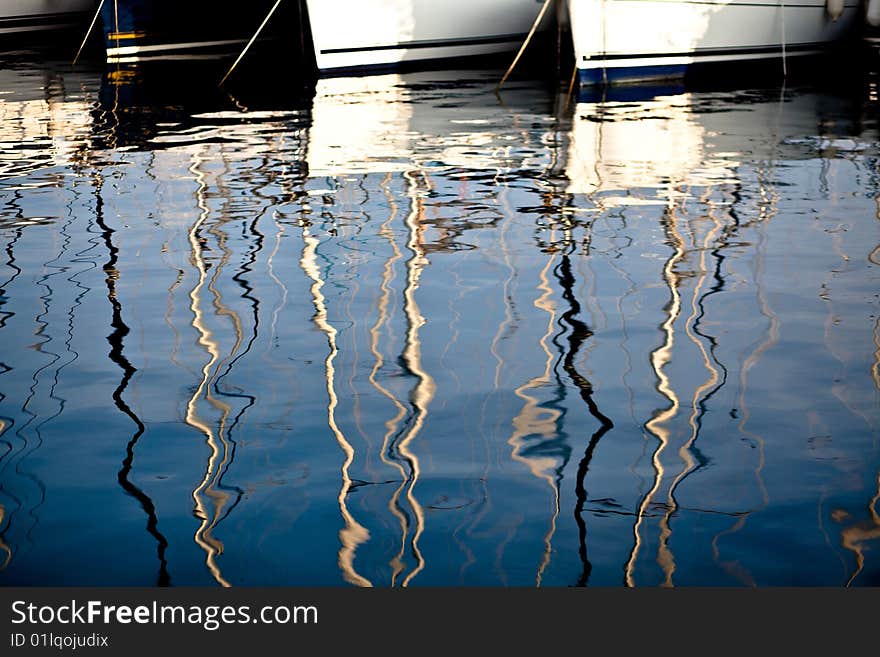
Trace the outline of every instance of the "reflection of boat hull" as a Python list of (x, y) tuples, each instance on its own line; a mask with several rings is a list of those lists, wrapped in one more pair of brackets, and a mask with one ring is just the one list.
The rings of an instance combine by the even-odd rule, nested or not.
[(866, 0), (866, 20), (869, 26), (874, 27), (880, 27), (880, 0)]
[(805, 0), (795, 5), (780, 3), (759, 3), (752, 0), (705, 0), (701, 2), (642, 0), (568, 0), (576, 60), (582, 85), (610, 82), (637, 82), (656, 79), (682, 77), (695, 65), (770, 59), (816, 54), (847, 37), (857, 22), (859, 4), (853, 0), (848, 0), (839, 19), (833, 20), (827, 13), (825, 0)]
[(81, 25), (88, 20), (88, 13), (93, 10), (93, 0), (4, 0), (0, 9), (0, 36), (19, 36), (25, 33), (53, 30), (70, 29)]
[[(412, 63), (498, 54), (516, 50), (523, 42), (541, 8), (542, 0), (450, 0), (441, 3), (424, 0), (342, 0), (335, 2), (324, 0), (306, 0), (317, 67), (321, 71), (348, 70), (376, 67), (387, 68)], [(551, 13), (547, 12), (546, 20), (549, 24)]]
[[(183, 2), (168, 0), (115, 0), (103, 4), (102, 17), (108, 62), (133, 61), (181, 57), (212, 56), (240, 51), (255, 33), (274, 4), (271, 0), (255, 0), (251, 2), (222, 4), (220, 8), (206, 0), (187, 0)], [(274, 29), (282, 22), (276, 15), (271, 23)]]

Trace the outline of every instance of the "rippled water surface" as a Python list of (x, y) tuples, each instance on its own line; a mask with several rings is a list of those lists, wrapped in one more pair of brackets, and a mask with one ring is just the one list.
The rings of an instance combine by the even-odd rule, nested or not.
[(880, 585), (880, 168), (876, 77), (830, 91), (814, 86), (689, 92), (678, 88), (571, 102), (540, 80), (520, 79), (493, 93), (501, 70), (437, 72), (320, 81), (317, 88), (238, 96), (176, 71), (114, 71), (52, 63), (24, 54), (0, 63), (0, 579), (3, 584), (441, 586)]

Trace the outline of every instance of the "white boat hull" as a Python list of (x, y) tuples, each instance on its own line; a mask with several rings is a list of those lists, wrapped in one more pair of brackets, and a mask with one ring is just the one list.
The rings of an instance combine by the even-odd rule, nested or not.
[[(544, 0), (445, 0), (441, 2), (426, 0), (306, 0), (309, 21), (317, 67), (322, 72), (352, 70), (368, 68), (392, 68), (405, 63), (479, 56), (515, 51), (521, 46), (540, 11)], [(547, 10), (543, 25), (553, 24), (553, 12)]]
[(0, 4), (0, 36), (15, 35), (46, 30), (67, 29), (77, 24), (89, 12), (94, 11), (95, 4), (94, 0), (3, 0)]
[(683, 76), (689, 67), (695, 64), (770, 59), (816, 54), (849, 35), (858, 20), (859, 6), (858, 0), (846, 0), (836, 21), (829, 15), (825, 0), (798, 0), (797, 4), (786, 5), (782, 0), (705, 0), (689, 2), (677, 0), (568, 0), (573, 42), (581, 84), (586, 85), (606, 82), (634, 82)]

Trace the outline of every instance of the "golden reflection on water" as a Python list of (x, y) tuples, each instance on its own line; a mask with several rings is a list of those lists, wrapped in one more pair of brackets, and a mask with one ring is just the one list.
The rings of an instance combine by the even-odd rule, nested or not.
[[(5, 570), (8, 566), (12, 559), (13, 553), (11, 548), (3, 539), (0, 535), (0, 550), (6, 555), (0, 565), (0, 571)], [(6, 508), (0, 503), (0, 527), (2, 527), (6, 518)], [(6, 427), (0, 422), (0, 435), (2, 435), (2, 430)]]
[(384, 261), (381, 278), (380, 293), (377, 306), (378, 312), (376, 322), (370, 327), (370, 348), (374, 358), (374, 363), (369, 376), (370, 383), (383, 396), (391, 402), (395, 409), (395, 415), (384, 422), (385, 430), (380, 449), (380, 458), (383, 463), (396, 469), (400, 477), (400, 484), (389, 500), (387, 505), (390, 512), (398, 521), (400, 528), (400, 550), (390, 561), (391, 570), (390, 585), (394, 586), (398, 578), (406, 568), (402, 558), (405, 547), (408, 525), (407, 517), (399, 507), (398, 500), (407, 477), (406, 470), (398, 460), (389, 458), (392, 437), (398, 432), (401, 423), (407, 413), (406, 407), (391, 391), (380, 383), (378, 376), (384, 366), (385, 360), (380, 347), (381, 336), (390, 332), (390, 320), (392, 285), (395, 275), (395, 263), (404, 257), (396, 242), (392, 225), (398, 213), (398, 207), (390, 188), (391, 174), (387, 174), (383, 179), (381, 185), (390, 209), (388, 216), (379, 229), (379, 235), (388, 243), (392, 254)]
[[(0, 572), (5, 571), (13, 561), (13, 557), (33, 547), (33, 533), (41, 519), (37, 509), (44, 505), (47, 486), (36, 471), (21, 466), (43, 445), (43, 429), (63, 413), (67, 400), (58, 395), (58, 386), (63, 370), (78, 356), (71, 348), (72, 325), (81, 296), (72, 300), (63, 323), (56, 327), (51, 320), (55, 305), (67, 302), (60, 278), (50, 285), (49, 281), (66, 271), (65, 282), (78, 285), (75, 277), (83, 271), (81, 265), (71, 272), (69, 247), (76, 238), (76, 217), (70, 206), (52, 209), (48, 215), (35, 216), (27, 201), (26, 189), (61, 188), (68, 184), (65, 176), (79, 165), (88, 152), (85, 141), (93, 127), (84, 79), (70, 79), (50, 70), (22, 71), (13, 66), (3, 66), (0, 70), (0, 183), (0, 228), (15, 228), (12, 239), (5, 243), (3, 267), (13, 270), (13, 276), (0, 282), (0, 329), (17, 313), (8, 306), (7, 287), (23, 273), (42, 289), (29, 292), (39, 299), (40, 308), (26, 332), (27, 349), (51, 360), (42, 362), (33, 373), (27, 396), (19, 408), (28, 418), (14, 433), (22, 442), (17, 449), (15, 438), (5, 435), (17, 424), (13, 418), (0, 418), (0, 435), (7, 448), (0, 457), (0, 493), (11, 498), (11, 508), (0, 502)], [(23, 238), (23, 229), (59, 220), (63, 216), (65, 222), (51, 236), (39, 268), (28, 272), (16, 263), (15, 245)], [(49, 346), (58, 327), (68, 334), (62, 345), (66, 352), (55, 354)], [(16, 489), (16, 479), (26, 486), (33, 484), (39, 489), (39, 501), (29, 504), (29, 494)], [(12, 528), (14, 516), (28, 515), (21, 523), (24, 541), (16, 542)], [(4, 362), (15, 355), (8, 348), (0, 358), (0, 374), (10, 374), (14, 369)], [(53, 413), (39, 408), (44, 401), (57, 405)], [(0, 402), (5, 401), (12, 391), (5, 385), (0, 392)], [(44, 382), (48, 383), (48, 400), (41, 399)]]
[(684, 323), (686, 335), (698, 349), (707, 378), (694, 390), (691, 402), (691, 411), (688, 421), (690, 428), (690, 435), (677, 452), (683, 463), (682, 468), (672, 481), (668, 489), (665, 514), (660, 522), (660, 538), (658, 550), (658, 559), (664, 567), (665, 575), (664, 586), (672, 586), (675, 569), (675, 561), (669, 545), (669, 540), (672, 534), (671, 519), (678, 509), (675, 493), (678, 486), (697, 466), (691, 450), (699, 436), (699, 427), (700, 404), (705, 394), (716, 387), (720, 379), (719, 371), (714, 365), (703, 341), (694, 332), (700, 310), (699, 306), (703, 288), (708, 276), (707, 254), (722, 226), (715, 213), (710, 210), (710, 216), (713, 226), (706, 234), (701, 245), (696, 245), (696, 251), (701, 255), (695, 269), (698, 275), (691, 298), (691, 313)]
[(875, 350), (873, 355), (874, 359), (871, 369), (872, 377), (876, 388), (880, 392), (880, 317), (875, 321), (872, 334)]
[[(230, 353), (235, 353), (242, 341), (241, 324), (236, 314), (224, 306), (216, 282), (230, 256), (229, 250), (225, 248), (221, 261), (215, 265), (213, 277), (209, 281), (200, 232), (211, 213), (205, 199), (206, 175), (198, 169), (202, 159), (195, 153), (190, 170), (198, 184), (197, 197), (200, 214), (188, 231), (192, 266), (198, 270), (198, 281), (190, 292), (190, 309), (193, 316), (192, 325), (198, 333), (198, 344), (203, 347), (209, 357), (201, 369), (201, 380), (187, 403), (185, 422), (204, 434), (210, 451), (203, 479), (191, 493), (200, 523), (194, 535), (195, 542), (205, 553), (206, 566), (218, 584), (228, 588), (231, 584), (224, 578), (216, 559), (223, 551), (223, 543), (212, 534), (230, 498), (229, 494), (216, 486), (230, 455), (230, 445), (225, 434), (231, 406), (213, 396), (212, 384), (219, 372), (221, 355), (220, 346), (211, 329), (207, 326), (202, 297), (203, 288), (207, 285), (213, 296), (213, 303), (216, 313), (232, 317), (237, 342)], [(216, 425), (201, 418), (198, 410), (199, 402), (203, 397), (213, 409), (221, 411)]]
[(354, 460), (355, 450), (338, 425), (336, 418), (336, 409), (339, 401), (336, 390), (334, 361), (339, 352), (337, 345), (337, 330), (328, 320), (326, 300), (321, 290), (325, 283), (316, 261), (316, 254), (320, 241), (310, 234), (308, 227), (304, 225), (302, 233), (304, 246), (300, 262), (300, 266), (312, 283), (310, 290), (315, 311), (313, 322), (326, 337), (329, 350), (324, 361), (326, 392), (328, 396), (327, 423), (344, 455), (344, 460), (341, 469), (342, 483), (337, 500), (345, 526), (339, 533), (341, 545), (338, 557), (339, 566), (346, 581), (357, 586), (370, 587), (372, 582), (357, 572), (354, 563), (358, 546), (369, 540), (370, 535), (368, 530), (356, 520), (348, 508), (347, 497), (352, 484), (349, 469)]
[[(665, 309), (666, 318), (660, 327), (664, 337), (664, 342), (650, 353), (651, 367), (656, 376), (655, 388), (670, 404), (664, 409), (658, 410), (645, 425), (645, 429), (657, 439), (658, 443), (651, 459), (655, 474), (653, 485), (640, 502), (633, 530), (634, 544), (625, 568), (625, 581), (627, 586), (632, 587), (636, 585), (634, 573), (639, 551), (642, 543), (641, 527), (651, 508), (654, 496), (658, 491), (665, 474), (662, 456), (670, 442), (671, 436), (667, 424), (679, 413), (680, 401), (664, 368), (671, 361), (674, 342), (674, 325), (681, 311), (681, 298), (679, 288), (681, 280), (675, 269), (676, 264), (685, 257), (684, 241), (679, 233), (674, 202), (671, 200), (664, 217), (664, 228), (674, 250), (663, 266), (663, 278), (670, 292), (670, 299)], [(674, 566), (672, 556), (661, 543), (658, 553), (658, 560), (666, 576), (666, 581), (670, 582)]]
[(866, 558), (865, 552), (872, 548), (867, 544), (880, 539), (880, 512), (878, 512), (878, 504), (880, 504), (880, 471), (878, 471), (876, 482), (876, 493), (867, 505), (868, 518), (844, 528), (841, 532), (841, 543), (844, 548), (852, 552), (856, 559), (856, 567), (846, 583), (847, 587), (851, 587), (858, 577), (864, 570)]
[[(541, 587), (543, 574), (550, 562), (552, 551), (552, 538), (555, 533), (560, 509), (559, 489), (554, 472), (558, 465), (554, 458), (529, 456), (523, 453), (532, 442), (528, 439), (538, 436), (544, 439), (551, 439), (557, 435), (558, 423), (562, 413), (557, 409), (543, 407), (540, 398), (529, 393), (550, 385), (554, 356), (548, 345), (548, 340), (552, 337), (557, 317), (556, 307), (548, 275), (557, 258), (556, 252), (552, 252), (538, 275), (539, 282), (536, 288), (538, 295), (532, 305), (547, 315), (546, 330), (539, 340), (539, 346), (544, 355), (544, 371), (515, 388), (514, 394), (524, 401), (521, 409), (512, 419), (513, 431), (507, 442), (511, 447), (511, 457), (526, 466), (534, 477), (547, 483), (552, 495), (552, 510), (548, 531), (544, 538), (544, 552), (536, 574), (535, 585)], [(551, 231), (551, 241), (555, 237)]]
[[(648, 356), (657, 392), (665, 401), (665, 406), (654, 412), (643, 428), (657, 443), (651, 455), (652, 482), (639, 501), (632, 530), (633, 542), (623, 571), (626, 586), (636, 586), (635, 571), (651, 517), (659, 510), (657, 560), (664, 574), (663, 584), (671, 587), (676, 565), (670, 545), (672, 519), (679, 508), (674, 496), (678, 486), (696, 466), (690, 450), (699, 435), (698, 417), (701, 398), (716, 386), (720, 378), (703, 342), (694, 332), (699, 300), (707, 277), (706, 252), (722, 229), (720, 219), (711, 215), (712, 227), (698, 244), (688, 245), (684, 236), (691, 185), (706, 184), (705, 198), (716, 185), (731, 178), (725, 166), (707, 166), (704, 159), (705, 129), (693, 120), (690, 110), (691, 95), (686, 94), (630, 104), (598, 103), (577, 105), (565, 171), (569, 180), (568, 193), (584, 193), (600, 211), (643, 205), (664, 207), (661, 221), (668, 246), (673, 250), (664, 262), (661, 277), (670, 296), (663, 310), (665, 317), (659, 327), (664, 340)], [(683, 332), (695, 347), (707, 376), (693, 391), (688, 434), (676, 451), (683, 465), (668, 483), (666, 456), (678, 434), (675, 424), (681, 412), (680, 394), (667, 371), (676, 350), (675, 336), (684, 306), (683, 289), (695, 277), (690, 316), (684, 322)], [(625, 379), (632, 365), (622, 375), (632, 411), (633, 394)], [(686, 264), (692, 253), (699, 255), (699, 262), (688, 272)], [(663, 504), (656, 499), (665, 483), (667, 490)], [(623, 269), (611, 261), (612, 269), (628, 279)], [(617, 310), (623, 322), (622, 299), (617, 298)]]
[[(184, 422), (206, 442), (204, 463), (187, 489), (198, 523), (188, 546), (219, 585), (246, 580), (249, 554), (235, 554), (218, 529), (236, 501), (222, 480), (236, 450), (234, 403), (220, 388), (224, 374), (249, 350), (247, 317), (236, 305), (271, 295), (264, 323), (262, 364), (273, 363), (278, 343), (318, 335), (323, 381), (318, 403), (309, 408), (295, 392), (283, 400), (272, 383), (254, 381), (255, 412), (313, 413), (339, 448), (316, 458), (335, 473), (326, 502), (340, 514), (328, 523), (333, 575), (316, 574), (358, 586), (433, 584), (482, 562), (469, 575), (506, 584), (516, 579), (539, 587), (569, 579), (578, 566), (573, 532), (579, 529), (582, 569), (587, 574), (585, 515), (589, 514), (596, 578), (636, 586), (654, 578), (663, 586), (676, 585), (704, 569), (754, 586), (761, 564), (747, 546), (772, 522), (767, 480), (784, 466), (766, 428), (768, 411), (757, 397), (757, 372), (770, 363), (792, 309), (777, 293), (774, 245), (778, 199), (787, 193), (759, 158), (724, 151), (712, 140), (725, 138), (724, 112), (700, 114), (686, 94), (625, 103), (579, 104), (574, 122), (556, 142), (548, 134), (552, 118), (512, 109), (499, 130), (498, 107), (432, 107), (401, 75), (377, 79), (325, 83), (310, 116), (307, 177), (279, 195), (294, 206), (305, 195), (325, 195), (321, 217), (334, 225), (325, 239), (305, 218), (292, 236), (280, 210), (271, 209), (274, 235), (248, 253), (254, 286), (237, 298), (225, 279), (242, 254), (233, 214), (253, 197), (279, 202), (245, 175), (226, 185), (235, 170), (209, 173), (220, 150), (211, 140), (235, 142), (238, 129), (266, 172), (266, 189), (276, 185), (273, 132), (291, 128), (275, 122), (249, 131), (225, 114), (192, 145), (185, 128), (170, 129), (147, 159), (123, 158), (131, 170), (149, 158), (146, 174), (158, 185), (175, 167), (155, 172), (153, 159), (185, 152), (199, 210), (178, 236), (158, 245), (137, 224), (117, 234), (122, 244), (136, 236), (138, 245), (119, 266), (148, 267), (148, 253), (157, 251), (169, 277), (159, 295), (169, 333), (165, 355), (147, 358), (144, 371), (163, 359), (190, 373)], [(834, 553), (846, 562), (846, 584), (864, 584), (872, 574), (871, 552), (880, 536), (880, 475), (872, 462), (855, 472), (858, 447), (838, 447), (846, 482), (821, 485), (816, 516), (810, 490), (798, 493)], [(601, 389), (604, 411), (615, 418), (614, 442), (589, 477), (604, 494), (586, 497), (584, 466), (575, 478), (566, 451), (579, 446), (581, 404), (565, 398), (572, 385), (607, 430), (589, 395)], [(860, 324), (861, 347), (842, 342), (836, 330), (837, 299), (826, 288), (823, 351), (880, 392), (880, 320)], [(253, 427), (270, 426), (291, 451), (267, 456), (259, 440), (240, 443), (257, 471), (240, 468), (251, 492), (265, 477), (258, 460), (298, 458), (292, 439), (303, 425), (259, 416)], [(715, 302), (745, 298), (757, 335), (705, 334), (701, 327), (721, 323), (706, 300), (730, 288)], [(684, 500), (722, 497), (706, 487), (712, 476), (746, 485), (751, 506), (743, 510), (694, 509)], [(474, 430), (455, 454), (441, 440), (452, 404), (464, 399), (475, 411)], [(427, 504), (427, 492), (451, 481), (479, 499), (455, 509)], [(834, 397), (867, 422), (876, 449), (876, 420), (845, 385), (832, 384), (814, 394)], [(17, 535), (5, 530), (16, 507), (0, 505), (0, 571), (18, 558)], [(532, 182), (544, 171), (533, 164), (568, 155), (555, 180)], [(733, 217), (737, 197), (760, 197), (753, 218)], [(175, 320), (186, 288), (194, 345)], [(831, 232), (831, 246), (846, 266), (854, 262), (842, 232)], [(273, 567), (289, 567), (295, 559), (281, 548), (258, 555)], [(719, 457), (742, 441), (752, 448), (740, 463)], [(243, 205), (214, 211), (210, 201), (240, 194)], [(253, 522), (254, 501), (236, 508), (241, 527)], [(832, 424), (820, 408), (806, 417), (809, 429)], [(475, 474), (446, 479), (446, 459)], [(780, 477), (772, 482), (788, 494), (800, 484)], [(838, 502), (864, 475), (871, 485)], [(712, 468), (703, 469), (702, 443), (710, 443)], [(727, 381), (728, 367), (739, 388), (714, 395)], [(93, 115), (116, 112), (118, 93)], [(298, 242), (294, 259), (284, 258), (288, 238)], [(461, 352), (478, 354), (479, 362), (460, 364)], [(866, 255), (869, 266), (880, 266), (876, 246)], [(258, 527), (279, 526), (280, 509)], [(37, 278), (60, 261), (43, 259)], [(30, 397), (19, 411), (36, 416)], [(430, 254), (440, 276), (427, 276)], [(589, 466), (596, 433), (581, 464)], [(590, 315), (576, 326), (568, 320), (581, 313)], [(260, 121), (244, 111), (241, 124)], [(375, 317), (357, 315), (368, 304)], [(297, 295), (288, 268), (303, 289)], [(691, 542), (694, 525), (704, 532)]]
[[(874, 361), (871, 370), (873, 379), (878, 392), (880, 392), (880, 316), (874, 322), (873, 339), (875, 348), (874, 355)], [(868, 261), (875, 265), (880, 266), (880, 243), (871, 251), (868, 257)], [(880, 195), (875, 200), (877, 210), (875, 216), (880, 222)]]
[[(66, 91), (72, 97), (84, 91), (77, 88), (76, 80), (66, 80), (59, 75), (46, 73), (38, 75), (41, 93), (38, 97), (18, 79), (19, 73), (12, 69), (0, 69), (0, 132), (0, 176), (14, 176), (38, 171), (45, 165), (45, 157), (55, 166), (74, 166), (89, 155), (84, 141), (92, 127), (91, 106), (88, 101), (64, 96)], [(70, 84), (70, 90), (65, 90), (65, 84)]]
[[(846, 527), (841, 532), (841, 543), (844, 548), (852, 552), (856, 558), (856, 566), (846, 583), (847, 588), (852, 586), (864, 569), (866, 560), (865, 552), (873, 547), (867, 544), (880, 540), (880, 501), (880, 470), (878, 470), (876, 480), (876, 493), (867, 505), (868, 519)], [(880, 317), (874, 323), (872, 334), (874, 350), (872, 355), (871, 374), (876, 390), (880, 393)], [(880, 261), (876, 260), (880, 244), (867, 256), (870, 263), (880, 266)], [(878, 208), (877, 218), (880, 219), (880, 197), (877, 198)], [(877, 437), (873, 442), (875, 451), (877, 447)]]
[[(416, 300), (421, 274), (427, 260), (422, 236), (425, 230), (423, 195), (430, 185), (425, 173), (421, 172), (412, 152), (414, 140), (409, 124), (414, 111), (408, 100), (410, 93), (397, 74), (364, 78), (320, 80), (316, 91), (307, 157), (310, 176), (337, 179), (346, 175), (372, 173), (381, 175), (379, 186), (388, 204), (389, 214), (378, 230), (378, 236), (389, 245), (391, 254), (383, 264), (377, 304), (378, 317), (369, 330), (373, 362), (368, 379), (371, 386), (393, 405), (393, 415), (385, 421), (379, 457), (382, 463), (395, 469), (400, 479), (386, 505), (399, 526), (400, 540), (398, 548), (389, 561), (391, 586), (408, 586), (426, 565), (419, 543), (425, 528), (425, 512), (415, 493), (421, 473), (421, 462), (413, 447), (427, 420), (428, 408), (436, 392), (436, 383), (422, 365), (420, 330), (426, 321)], [(383, 383), (382, 373), (386, 363), (382, 342), (392, 343), (391, 326), (392, 298), (397, 263), (405, 257), (396, 240), (393, 225), (399, 213), (398, 204), (390, 187), (393, 171), (405, 181), (407, 201), (410, 207), (404, 221), (407, 232), (406, 248), (410, 254), (404, 264), (403, 313), (406, 324), (403, 349), (398, 359), (405, 372), (417, 380), (409, 395), (408, 405)], [(350, 543), (353, 548), (367, 538), (359, 535)], [(348, 573), (346, 579), (364, 585), (363, 580)], [(415, 563), (408, 566), (406, 558), (408, 550)]]
[(419, 540), (425, 528), (424, 510), (415, 495), (415, 488), (421, 472), (419, 459), (410, 447), (423, 428), (427, 418), (429, 404), (433, 400), (436, 390), (434, 379), (423, 368), (419, 332), (426, 322), (418, 306), (415, 295), (423, 269), (428, 263), (423, 244), (424, 221), (424, 208), (421, 188), (427, 184), (423, 174), (408, 172), (403, 174), (408, 184), (408, 195), (411, 206), (405, 220), (408, 231), (407, 248), (412, 256), (406, 260), (406, 285), (404, 291), (404, 312), (407, 322), (404, 350), (402, 356), (406, 369), (419, 380), (409, 395), (415, 414), (410, 426), (398, 443), (397, 450), (409, 466), (409, 479), (405, 495), (410, 508), (415, 518), (415, 525), (410, 543), (410, 548), (417, 565), (404, 577), (401, 585), (405, 587), (425, 568), (425, 561), (419, 546)]

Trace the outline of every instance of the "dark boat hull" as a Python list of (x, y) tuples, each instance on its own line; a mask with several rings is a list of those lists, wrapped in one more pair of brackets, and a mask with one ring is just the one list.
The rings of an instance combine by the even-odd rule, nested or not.
[[(250, 0), (246, 2), (229, 2), (202, 0), (188, 0), (184, 2), (168, 0), (106, 0), (102, 9), (102, 17), (107, 58), (110, 62), (123, 62), (159, 59), (215, 57), (241, 51), (258, 29), (273, 7), (275, 0)], [(286, 34), (292, 36), (299, 27), (289, 19), (289, 12), (277, 11), (260, 36), (261, 40), (276, 39)]]

